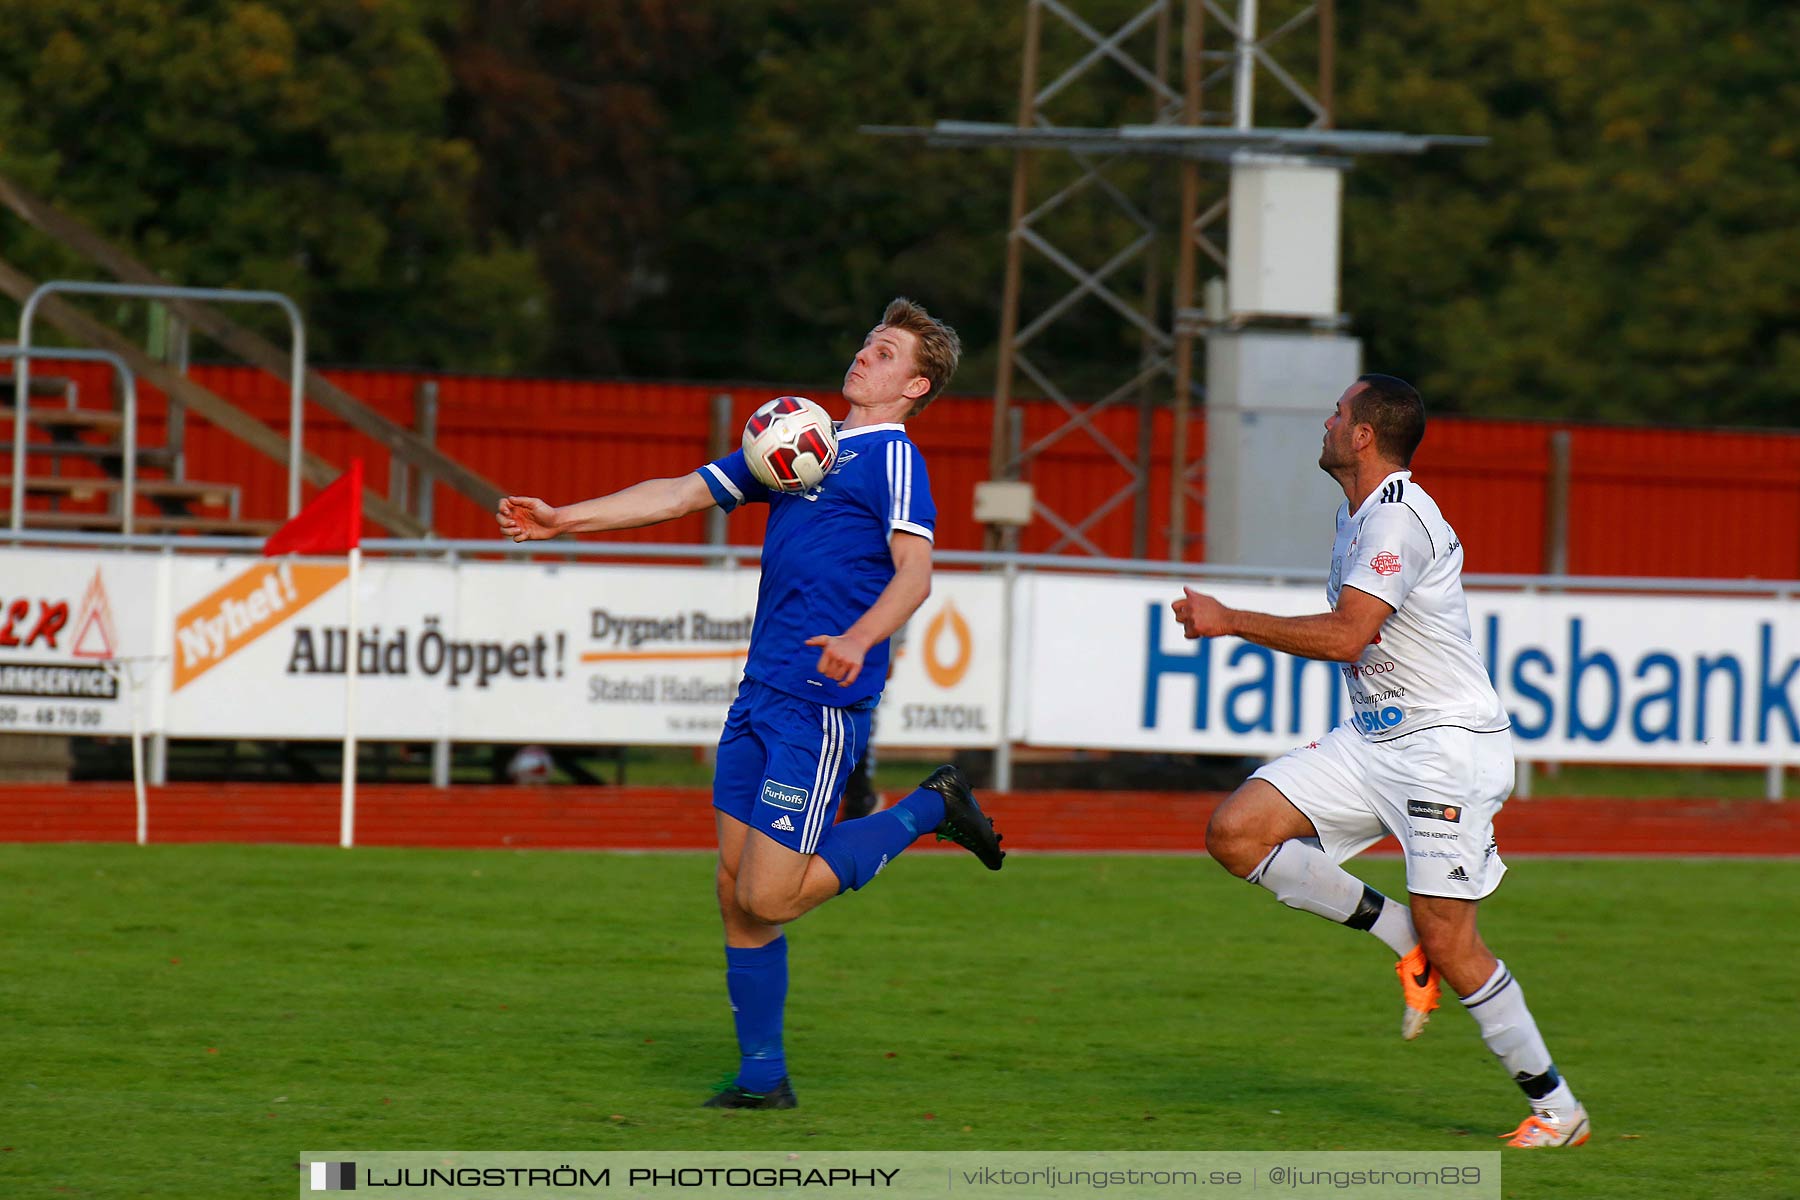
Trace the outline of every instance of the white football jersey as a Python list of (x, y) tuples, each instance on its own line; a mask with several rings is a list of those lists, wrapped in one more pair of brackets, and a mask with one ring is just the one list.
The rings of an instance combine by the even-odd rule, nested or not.
[(1460, 541), (1434, 501), (1412, 481), (1410, 470), (1389, 474), (1353, 515), (1346, 504), (1339, 509), (1327, 596), (1334, 610), (1344, 585), (1356, 588), (1385, 602), (1395, 610), (1354, 664), (1341, 664), (1353, 710), (1349, 722), (1369, 741), (1382, 742), (1429, 727), (1454, 726), (1485, 733), (1508, 729), (1511, 724), (1475, 647), (1461, 577), (1464, 559)]

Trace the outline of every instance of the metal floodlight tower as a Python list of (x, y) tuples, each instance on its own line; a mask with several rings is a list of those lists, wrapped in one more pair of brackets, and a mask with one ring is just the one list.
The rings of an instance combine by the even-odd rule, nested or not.
[[(1128, 499), (1134, 500), (1133, 553), (1144, 558), (1149, 540), (1153, 410), (1165, 395), (1172, 410), (1169, 546), (1171, 559), (1186, 558), (1188, 503), (1201, 498), (1187, 450), (1192, 397), (1204, 394), (1193, 382), (1193, 342), (1261, 325), (1292, 331), (1297, 323), (1328, 336), (1345, 324), (1337, 309), (1338, 199), (1346, 156), (1363, 153), (1419, 153), (1432, 146), (1484, 140), (1334, 130), (1335, 0), (1300, 3), (1272, 31), (1259, 33), (1259, 0), (1239, 0), (1233, 15), (1217, 0), (1151, 0), (1107, 35), (1076, 13), (1076, 0), (1027, 0), (1019, 111), (1015, 125), (941, 120), (931, 127), (864, 127), (870, 133), (918, 137), (935, 147), (1010, 147), (1014, 160), (990, 466), (994, 481), (1017, 481), (1046, 450), (1074, 432), (1086, 432), (1120, 468), (1126, 479), (1108, 499), (1080, 514), (1058, 513), (1054, 496), (1033, 495), (1030, 510), (1059, 531), (1052, 549), (1101, 553), (1086, 531)], [(1141, 341), (1138, 366), (1098, 399), (1079, 400), (1033, 351), (1058, 319), (1088, 297), (1098, 301)], [(1122, 69), (1143, 88), (1151, 122), (1110, 128), (1059, 127), (1046, 110), (1104, 67)], [(1083, 193), (1104, 198), (1137, 234), (1099, 266), (1082, 265), (1079, 246), (1058, 246), (1045, 229), (1048, 218)], [(1117, 163), (1147, 156), (1177, 159), (1181, 183), (1172, 272), (1154, 198), (1132, 196), (1111, 175)], [(1015, 382), (1021, 374), (1060, 409), (1060, 423), (1026, 446), (1016, 432)], [(1257, 129), (1254, 113), (1258, 68), (1308, 114), (1303, 128)], [(1048, 83), (1040, 83), (1046, 15), (1087, 45), (1085, 52)], [(1022, 268), (1030, 253), (1066, 277), (1064, 292), (1026, 319)], [(1275, 57), (1275, 48), (1309, 25), (1317, 35), (1316, 85), (1310, 90)], [(1119, 446), (1094, 422), (1103, 411), (1135, 397), (1142, 408), (1135, 454)], [(1074, 169), (1070, 181), (1033, 204), (1034, 162), (1039, 155), (1065, 156)], [(1202, 163), (1229, 163), (1230, 186), (1202, 206)], [(1207, 305), (1195, 303), (1197, 268), (1202, 255), (1218, 270), (1223, 288), (1209, 287)], [(1254, 389), (1259, 381), (1254, 355), (1230, 370), (1226, 390)], [(988, 525), (988, 548), (1012, 548), (1018, 517)], [(1171, 82), (1172, 30), (1180, 12), (1180, 87)], [(1230, 82), (1230, 102), (1221, 112), (1207, 109), (1208, 91)], [(1234, 205), (1246, 210), (1222, 248), (1217, 231)], [(1226, 48), (1205, 49), (1206, 21), (1222, 29)], [(1153, 30), (1148, 61), (1128, 48)], [(1126, 293), (1133, 267), (1143, 272), (1136, 297)], [(1260, 457), (1271, 446), (1247, 447)]]
[[(990, 456), (990, 478), (996, 481), (1018, 481), (1034, 459), (1068, 434), (1083, 430), (1125, 472), (1125, 483), (1084, 515), (1064, 517), (1045, 496), (1032, 494), (1031, 512), (1050, 522), (1060, 534), (1051, 551), (1074, 545), (1095, 555), (1101, 553), (1085, 532), (1126, 499), (1134, 500), (1133, 552), (1142, 558), (1147, 540), (1151, 442), (1144, 435), (1130, 454), (1092, 422), (1100, 412), (1135, 395), (1148, 416), (1152, 381), (1168, 373), (1175, 342), (1157, 320), (1157, 230), (1147, 206), (1124, 194), (1107, 175), (1108, 168), (1131, 150), (1113, 145), (1066, 150), (1077, 169), (1074, 180), (1035, 206), (1029, 206), (1032, 151), (1020, 142), (1015, 149)], [(1153, 123), (1163, 124), (1188, 108), (1186, 83), (1179, 93), (1168, 84), (1172, 0), (1153, 0), (1106, 37), (1057, 0), (1030, 0), (1016, 126), (1020, 134), (1056, 128), (1046, 109), (1060, 94), (1108, 63), (1122, 67), (1145, 88)], [(1057, 384), (1029, 353), (1032, 343), (1065, 312), (1091, 294), (1140, 335), (1139, 369), (1105, 396), (1083, 405)], [(1038, 224), (1069, 199), (1090, 189), (1102, 196), (1137, 229), (1133, 241), (1096, 269), (1083, 268), (1074, 253), (1065, 253), (1039, 231)], [(1015, 371), (1024, 374), (1061, 410), (1063, 422), (1026, 447), (1015, 429), (1012, 404)], [(1069, 277), (1069, 289), (1029, 322), (1021, 323), (1021, 276), (1026, 249), (1036, 251)], [(1093, 47), (1046, 86), (1038, 86), (1045, 11), (1061, 20)], [(1156, 32), (1149, 66), (1125, 52), (1122, 44), (1150, 24)], [(1141, 261), (1142, 287), (1137, 300), (1124, 296), (1111, 280), (1135, 260)], [(988, 549), (1016, 549), (1018, 526), (988, 525)]]
[[(1137, 558), (1149, 551), (1153, 413), (1174, 391), (1174, 479), (1187, 480), (1186, 441), (1189, 398), (1200, 393), (1192, 378), (1196, 265), (1202, 254), (1224, 273), (1228, 254), (1212, 236), (1228, 205), (1223, 194), (1201, 209), (1200, 162), (1220, 157), (1226, 146), (1166, 141), (1155, 134), (1232, 125), (1249, 129), (1256, 63), (1261, 63), (1309, 108), (1316, 127), (1330, 124), (1332, 0), (1305, 4), (1277, 29), (1258, 37), (1255, 0), (1242, 0), (1235, 18), (1213, 0), (1150, 0), (1107, 33), (1078, 14), (1079, 0), (1027, 0), (1018, 118), (1013, 126), (942, 120), (929, 129), (871, 131), (922, 135), (930, 146), (1010, 146), (1014, 160), (990, 464), (992, 480), (1018, 481), (1041, 455), (1069, 435), (1082, 431), (1121, 469), (1121, 484), (1108, 498), (1080, 513), (1058, 512), (1056, 495), (1040, 490), (1033, 497), (1032, 512), (1058, 530), (1052, 549), (1101, 553), (1087, 531), (1122, 504), (1134, 501), (1132, 543)], [(1087, 299), (1098, 301), (1140, 347), (1138, 363), (1102, 395), (1083, 399), (1035, 351), (1069, 310)], [(1106, 129), (1060, 127), (1050, 113), (1051, 106), (1095, 85), (1102, 70), (1122, 71), (1140, 88), (1147, 124)], [(1098, 265), (1084, 265), (1081, 245), (1057, 244), (1045, 224), (1072, 200), (1083, 195), (1102, 199), (1136, 236)], [(1179, 214), (1149, 196), (1131, 194), (1113, 178), (1122, 162), (1149, 155), (1181, 159)], [(1273, 49), (1296, 30), (1316, 21), (1320, 30), (1320, 103), (1274, 59)], [(1015, 390), (1020, 376), (1058, 408), (1058, 423), (1025, 445), (1015, 424)], [(1042, 79), (1047, 21), (1074, 35), (1086, 52), (1048, 81)], [(1133, 401), (1140, 406), (1138, 445), (1121, 446), (1094, 422), (1103, 411)], [(1034, 311), (1027, 314), (1022, 277), (1028, 255), (1049, 263), (1063, 282), (1061, 293), (1032, 299)], [(1179, 558), (1185, 545), (1186, 487), (1175, 486), (1169, 523), (1171, 556)], [(1050, 154), (1067, 161), (1066, 182), (1043, 195), (1037, 159)], [(1229, 47), (1208, 52), (1203, 45), (1208, 17), (1225, 30)], [(1016, 527), (989, 525), (988, 548), (1007, 548), (1016, 538)], [(1168, 261), (1170, 216), (1181, 232), (1173, 266)], [(1170, 71), (1179, 21), (1179, 75)]]
[[(1156, 126), (1180, 119), (1195, 106), (1193, 81), (1184, 79), (1179, 90), (1170, 84), (1171, 27), (1175, 0), (1152, 0), (1105, 36), (1059, 0), (1032, 0), (1028, 4), (1017, 123), (1008, 139), (1015, 149), (990, 457), (990, 479), (1017, 482), (1035, 459), (1070, 433), (1085, 432), (1124, 473), (1124, 482), (1103, 502), (1081, 515), (1058, 513), (1050, 497), (1032, 494), (1030, 512), (1050, 522), (1060, 533), (1052, 552), (1068, 547), (1101, 553), (1085, 532), (1126, 500), (1134, 500), (1133, 551), (1141, 558), (1147, 542), (1151, 444), (1148, 414), (1156, 381), (1170, 375), (1176, 339), (1158, 318), (1161, 258), (1156, 252), (1159, 228), (1144, 198), (1127, 195), (1108, 173), (1136, 149), (1107, 137), (1090, 143), (1079, 135), (1059, 147), (1075, 168), (1071, 180), (1032, 206), (1033, 132), (1061, 133), (1047, 107), (1104, 67), (1120, 67), (1140, 85), (1147, 114)], [(1083, 404), (1032, 353), (1033, 345), (1060, 317), (1089, 296), (1097, 300), (1140, 341), (1139, 366), (1104, 396)], [(1097, 196), (1124, 218), (1134, 237), (1098, 267), (1083, 266), (1076, 251), (1057, 246), (1042, 226), (1060, 208), (1083, 193)], [(1062, 422), (1027, 446), (1014, 419), (1014, 373), (1022, 374), (1059, 408)], [(1067, 277), (1067, 289), (1028, 321), (1021, 318), (1023, 258), (1033, 251)], [(1045, 13), (1072, 29), (1091, 48), (1052, 80), (1040, 86)], [(1143, 410), (1137, 446), (1123, 448), (1093, 422), (1102, 411), (1135, 398)], [(988, 549), (1014, 549), (1018, 525), (988, 525)], [(1154, 30), (1148, 63), (1130, 53), (1125, 45), (1146, 30)], [(1128, 268), (1142, 272), (1137, 296), (1126, 295)], [(955, 136), (963, 128), (940, 123), (940, 132)], [(977, 126), (966, 133), (983, 142), (985, 130)]]

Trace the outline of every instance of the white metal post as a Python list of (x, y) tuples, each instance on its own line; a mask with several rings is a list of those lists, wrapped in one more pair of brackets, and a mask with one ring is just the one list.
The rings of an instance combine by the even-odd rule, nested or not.
[(999, 680), (998, 733), (994, 763), (994, 786), (996, 791), (1005, 792), (1012, 790), (1012, 750), (1010, 726), (1011, 676), (1012, 669), (1014, 624), (1013, 620), (1015, 588), (1018, 572), (1017, 563), (1009, 557), (1002, 570), (1001, 667)]
[(358, 545), (349, 550), (349, 602), (346, 655), (345, 735), (343, 748), (340, 846), (348, 848), (354, 845), (356, 753), (356, 688), (359, 653), (358, 624), (358, 596), (360, 577), (361, 549)]
[[(150, 682), (164, 660), (163, 656), (153, 654), (149, 656), (107, 659), (100, 664), (117, 687), (124, 688), (131, 719), (130, 743), (135, 813), (135, 839), (137, 845), (146, 845), (148, 840), (147, 801), (143, 717), (141, 705), (141, 693), (144, 685)], [(144, 668), (144, 676), (140, 680), (138, 670), (140, 663)]]
[(134, 679), (129, 681), (131, 692), (130, 704), (131, 714), (131, 748), (136, 815), (136, 841), (139, 846), (147, 844), (147, 801), (142, 721), (139, 702), (138, 688)]
[(297, 309), (285, 296), (280, 298), (291, 320), (293, 349), (290, 364), (290, 389), (288, 515), (290, 519), (299, 513), (301, 505), (301, 482), (303, 459), (304, 411), (304, 376), (306, 368), (306, 346), (304, 326)]

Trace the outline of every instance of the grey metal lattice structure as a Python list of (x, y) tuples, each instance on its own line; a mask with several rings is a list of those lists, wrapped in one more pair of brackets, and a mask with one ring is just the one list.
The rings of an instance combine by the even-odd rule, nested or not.
[[(1133, 551), (1141, 557), (1148, 543), (1151, 470), (1150, 410), (1175, 392), (1177, 478), (1187, 478), (1185, 414), (1191, 396), (1196, 254), (1204, 254), (1224, 272), (1227, 257), (1210, 232), (1226, 211), (1223, 198), (1200, 208), (1199, 168), (1202, 161), (1228, 159), (1235, 150), (1294, 131), (1250, 131), (1250, 117), (1257, 65), (1305, 103), (1320, 127), (1330, 124), (1331, 38), (1321, 36), (1319, 100), (1275, 59), (1272, 48), (1309, 22), (1329, 31), (1333, 0), (1307, 4), (1269, 35), (1256, 36), (1256, 0), (1242, 0), (1234, 17), (1213, 0), (1151, 0), (1108, 33), (1078, 14), (1074, 0), (1028, 0), (1018, 119), (1014, 126), (946, 120), (926, 129), (871, 129), (923, 137), (928, 145), (947, 147), (1007, 146), (1015, 153), (990, 467), (993, 479), (1019, 479), (1042, 453), (1072, 433), (1086, 432), (1120, 468), (1124, 482), (1107, 500), (1081, 514), (1061, 514), (1040, 491), (1033, 512), (1058, 530), (1055, 548), (1100, 553), (1085, 532), (1125, 501), (1134, 499)], [(1103, 305), (1140, 344), (1139, 362), (1102, 395), (1084, 401), (1040, 362), (1033, 349), (1061, 317), (1090, 297)], [(1103, 128), (1062, 128), (1050, 117), (1049, 106), (1091, 79), (1101, 67), (1119, 68), (1140, 86), (1150, 119), (1146, 124)], [(1057, 245), (1043, 228), (1048, 217), (1083, 193), (1103, 197), (1136, 233), (1133, 238), (1096, 267), (1082, 264), (1078, 248)], [(1182, 163), (1179, 213), (1158, 212), (1153, 197), (1129, 194), (1112, 176), (1120, 162), (1145, 155), (1177, 158)], [(1021, 376), (1059, 408), (1062, 422), (1026, 446), (1015, 444), (1013, 413), (1016, 377)], [(1028, 252), (1066, 276), (1067, 290), (1028, 315), (1020, 280)], [(1088, 49), (1048, 82), (1040, 82), (1046, 18), (1072, 32)], [(1100, 413), (1134, 399), (1142, 408), (1138, 446), (1121, 447), (1093, 423)], [(1034, 156), (1063, 155), (1076, 168), (1070, 180), (1032, 204)], [(1183, 557), (1184, 502), (1179, 487), (1173, 500), (1170, 534), (1175, 557)], [(1208, 111), (1205, 90), (1228, 80), (1234, 85), (1230, 109)], [(1202, 39), (1209, 18), (1231, 37), (1231, 48), (1207, 52)], [(1009, 531), (990, 527), (989, 548), (1007, 547)], [(1170, 216), (1180, 235), (1173, 266), (1168, 262)], [(1180, 52), (1173, 54), (1176, 24), (1180, 25)], [(1216, 127), (1229, 115), (1233, 129)]]
[[(1202, 464), (1189, 457), (1189, 408), (1201, 391), (1194, 381), (1194, 341), (1225, 319), (1217, 309), (1196, 304), (1196, 283), (1202, 255), (1223, 282), (1231, 263), (1218, 235), (1228, 214), (1229, 184), (1211, 164), (1230, 164), (1261, 153), (1339, 167), (1353, 154), (1416, 153), (1445, 144), (1479, 144), (1482, 139), (1334, 130), (1335, 0), (1298, 4), (1274, 29), (1259, 33), (1259, 0), (1238, 0), (1232, 13), (1218, 0), (1150, 0), (1108, 34), (1081, 17), (1074, 0), (1027, 0), (1018, 121), (1014, 125), (945, 120), (928, 127), (865, 127), (871, 133), (916, 137), (942, 148), (1010, 148), (1014, 161), (990, 467), (994, 480), (1018, 480), (1044, 451), (1071, 434), (1086, 432), (1119, 467), (1125, 480), (1111, 496), (1080, 514), (1060, 513), (1040, 489), (1033, 512), (1059, 532), (1053, 550), (1100, 551), (1085, 532), (1127, 500), (1134, 500), (1133, 555), (1144, 557), (1149, 543), (1153, 408), (1167, 404), (1173, 412), (1168, 540), (1171, 559), (1186, 559), (1188, 501), (1201, 498), (1195, 478)], [(1033, 349), (1065, 314), (1090, 297), (1102, 304), (1141, 345), (1138, 364), (1095, 398), (1082, 398), (1041, 362)], [(1121, 69), (1141, 87), (1151, 120), (1105, 128), (1059, 126), (1046, 110), (1105, 66)], [(1104, 198), (1137, 234), (1097, 266), (1082, 265), (1079, 247), (1057, 244), (1044, 228), (1048, 218), (1084, 193)], [(1177, 163), (1180, 195), (1172, 213), (1152, 196), (1130, 194), (1112, 175), (1121, 163), (1148, 158)], [(1028, 445), (1019, 445), (1014, 399), (1020, 375), (1058, 407), (1061, 422)], [(1055, 268), (1066, 280), (1066, 290), (1031, 315), (1024, 312), (1023, 266), (1029, 253)], [(1302, 128), (1257, 128), (1254, 119), (1259, 74), (1307, 118)], [(1048, 83), (1040, 82), (1047, 17), (1088, 47)], [(1138, 446), (1121, 447), (1094, 424), (1100, 413), (1134, 399), (1141, 407)], [(1310, 26), (1318, 44), (1310, 89), (1276, 54)], [(1050, 155), (1073, 166), (1073, 177), (1033, 204), (1034, 161)], [(1012, 549), (1017, 531), (990, 525), (989, 549)], [(1209, 51), (1204, 44), (1209, 23), (1224, 33), (1224, 46)], [(1230, 97), (1209, 107), (1209, 101), (1229, 82)]]

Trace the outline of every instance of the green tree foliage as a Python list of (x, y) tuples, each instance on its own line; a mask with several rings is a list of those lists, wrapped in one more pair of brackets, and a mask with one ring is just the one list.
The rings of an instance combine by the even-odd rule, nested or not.
[(716, 66), (723, 52), (710, 8), (674, 0), (537, 0), (467, 0), (444, 51), (457, 84), (451, 114), (456, 130), (474, 146), (482, 163), (473, 188), (480, 225), (533, 252), (552, 295), (553, 335), (540, 364), (578, 373), (611, 374), (633, 368), (656, 373), (663, 365), (631, 352), (615, 325), (622, 313), (661, 289), (671, 231), (683, 214), (676, 201), (692, 170), (671, 144), (671, 109)]
[[(969, 350), (954, 386), (979, 392), (993, 385), (1013, 159), (1006, 150), (931, 149), (918, 140), (863, 134), (862, 125), (925, 127), (942, 118), (1010, 123), (1017, 119), (1025, 5), (971, 5), (958, 0), (895, 0), (874, 6), (818, 0), (744, 0), (719, 8), (720, 57), (674, 109), (673, 151), (687, 166), (661, 279), (666, 289), (624, 316), (622, 327), (644, 374), (670, 363), (678, 375), (832, 381), (888, 297), (909, 293), (958, 326)], [(1065, 315), (1032, 350), (1060, 381), (1071, 368), (1100, 394), (1121, 382), (1119, 370), (1094, 370), (1097, 361), (1137, 363), (1138, 338), (1091, 296)], [(1088, 269), (1098, 269), (1140, 232), (1094, 187), (1064, 201), (1040, 226)], [(1070, 88), (1059, 97), (1052, 119), (1063, 126), (1148, 121), (1154, 111), (1144, 86), (1108, 62), (1101, 64), (1099, 86)], [(1026, 314), (1036, 315), (1073, 286), (1070, 276), (1035, 252), (1026, 256)], [(1039, 86), (1048, 83), (1093, 47), (1059, 23), (1050, 23)], [(1033, 196), (1041, 200), (1074, 177), (1066, 156), (1041, 156)], [(1109, 33), (1143, 6), (1135, 0), (1083, 5), (1098, 27)], [(1127, 194), (1140, 192), (1144, 165), (1119, 162), (1109, 172)], [(1110, 282), (1134, 300), (1142, 290), (1142, 255)], [(1148, 59), (1149, 27), (1130, 44), (1134, 55)]]
[[(946, 115), (1008, 120), (1017, 86), (1020, 8), (972, 6), (957, 0), (898, 0), (876, 5), (822, 3), (817, 0), (736, 0), (716, 7), (718, 56), (673, 102), (669, 150), (684, 166), (672, 192), (665, 253), (646, 276), (641, 301), (618, 322), (623, 360), (632, 372), (719, 378), (834, 381), (889, 297), (909, 293), (957, 325), (974, 346), (991, 345), (1003, 259), (1008, 166), (1005, 158), (928, 150), (916, 142), (860, 134), (861, 125), (923, 125)], [(956, 386), (984, 389), (992, 379), (990, 363), (966, 362)]]
[[(324, 358), (716, 379), (830, 382), (885, 299), (912, 293), (961, 327), (971, 350), (956, 385), (978, 391), (992, 382), (1012, 160), (1006, 151), (948, 151), (858, 132), (862, 124), (925, 125), (944, 117), (1009, 122), (1016, 118), (1025, 2), (766, 0), (0, 0), (0, 167), (114, 235), (182, 282), (281, 288), (307, 305)], [(1347, 179), (1345, 299), (1371, 366), (1417, 377), (1435, 408), (1475, 413), (1793, 425), (1800, 403), (1800, 74), (1800, 6), (1768, 0), (1643, 4), (1625, 0), (1445, 0), (1409, 6), (1338, 0), (1338, 126), (1489, 135), (1490, 147), (1361, 161)], [(1085, 296), (1033, 348), (1056, 379), (1093, 399), (1136, 357), (1135, 333)], [(1139, 233), (1091, 187), (1064, 198), (1038, 228), (1086, 269), (1098, 269)], [(1108, 126), (1151, 118), (1144, 85), (1105, 61), (1049, 106), (1056, 124)], [(1115, 163), (1108, 175), (1164, 232), (1150, 284), (1166, 320), (1173, 262), (1175, 167), (1139, 160)], [(92, 274), (0, 216), (0, 252), (41, 274)], [(1070, 290), (1068, 275), (1032, 251), (1023, 277), (1028, 318)], [(1047, 14), (1040, 84), (1055, 78), (1092, 47)], [(1142, 0), (1067, 0), (1104, 35), (1143, 8)], [(1302, 124), (1306, 115), (1264, 76), (1257, 113), (1268, 124)], [(1066, 156), (1039, 155), (1031, 197), (1039, 203), (1075, 176)], [(1313, 32), (1301, 26), (1276, 55), (1309, 84)], [(1141, 257), (1110, 279), (1122, 296), (1143, 295)], [(1263, 29), (1280, 28), (1300, 0), (1265, 0)], [(1156, 32), (1147, 24), (1126, 45), (1142, 62)], [(1207, 107), (1222, 110), (1230, 88), (1214, 85)]]
[[(466, 211), (477, 160), (467, 143), (445, 136), (449, 72), (429, 35), (453, 15), (450, 0), (185, 0), (0, 0), (0, 168), (129, 246), (165, 275), (188, 285), (274, 288), (295, 297), (309, 315), (316, 358), (508, 369), (534, 360), (544, 327), (542, 289), (530, 257), (498, 238), (478, 246)], [(0, 252), (39, 272), (94, 276), (94, 267), (70, 261), (9, 219), (0, 219)]]
[[(1348, 178), (1344, 298), (1372, 364), (1418, 377), (1437, 408), (1478, 413), (1717, 423), (1793, 424), (1800, 397), (1800, 174), (1791, 122), (1800, 94), (1789, 51), (1800, 42), (1800, 8), (1750, 0), (1647, 6), (1620, 0), (1455, 0), (1406, 7), (1342, 0), (1338, 6), (1339, 126), (1489, 135), (1490, 147), (1361, 161)], [(942, 116), (1009, 121), (1015, 116), (1023, 3), (989, 6), (918, 0), (866, 7), (819, 0), (745, 0), (718, 8), (709, 66), (669, 106), (669, 150), (684, 166), (666, 198), (674, 215), (642, 289), (612, 326), (635, 373), (809, 378), (842, 359), (842, 337), (886, 290), (912, 290), (957, 315), (976, 350), (959, 383), (982, 388), (991, 377), (1011, 157), (890, 142), (855, 133), (859, 123), (923, 124)], [(1130, 354), (1131, 332), (1087, 298), (1040, 345), (1094, 395), (1104, 375), (1079, 376), (1082, 363)], [(1091, 270), (1135, 232), (1089, 193), (1067, 202), (1042, 228)], [(1142, 86), (1119, 71), (1097, 71), (1051, 106), (1059, 125), (1144, 121)], [(1172, 229), (1173, 167), (1120, 164), (1112, 177)], [(1028, 316), (1068, 289), (1068, 278), (1028, 253), (1024, 308)], [(1042, 82), (1053, 78), (1087, 47), (1048, 16)], [(1143, 6), (1128, 0), (1087, 0), (1073, 7), (1106, 33)], [(1268, 124), (1300, 124), (1305, 117), (1264, 75), (1257, 112)], [(1066, 160), (1040, 155), (1032, 197), (1040, 201), (1069, 178)], [(1281, 61), (1310, 84), (1310, 30), (1285, 41)], [(1298, 4), (1267, 3), (1264, 29), (1278, 27)], [(1135, 293), (1136, 265), (1112, 280), (1124, 295)], [(1208, 108), (1228, 104), (1227, 88), (1213, 88)]]
[(1640, 5), (1622, 0), (1538, 0), (1498, 5), (1472, 0), (1401, 6), (1346, 0), (1339, 5), (1344, 86), (1340, 124), (1354, 127), (1485, 134), (1494, 140), (1486, 149), (1436, 153), (1416, 161), (1372, 161), (1358, 168), (1349, 190), (1345, 292), (1373, 366), (1415, 373), (1436, 405), (1470, 412), (1646, 421), (1794, 425), (1800, 408), (1800, 140), (1792, 125), (1800, 100), (1792, 50), (1800, 43), (1800, 7), (1742, 0)]

